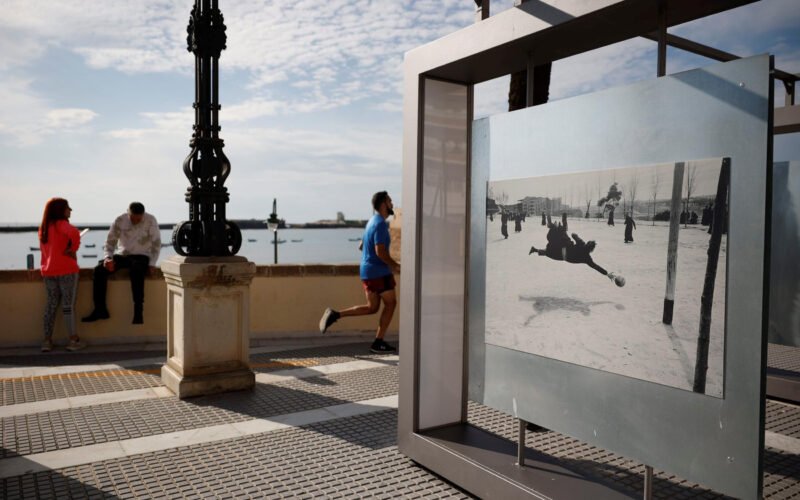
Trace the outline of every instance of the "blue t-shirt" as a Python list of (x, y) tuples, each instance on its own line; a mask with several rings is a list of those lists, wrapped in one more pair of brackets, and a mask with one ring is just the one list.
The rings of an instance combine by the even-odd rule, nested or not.
[(383, 244), (388, 252), (390, 244), (390, 235), (388, 225), (381, 215), (375, 214), (367, 223), (362, 241), (363, 245), (362, 252), (362, 257), (360, 265), (360, 275), (361, 279), (374, 279), (383, 277), (392, 274), (390, 267), (382, 260), (378, 257), (375, 247), (378, 244)]

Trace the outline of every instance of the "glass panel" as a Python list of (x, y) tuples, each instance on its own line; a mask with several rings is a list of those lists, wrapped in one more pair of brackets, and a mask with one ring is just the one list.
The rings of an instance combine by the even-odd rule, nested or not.
[(421, 429), (457, 422), (461, 420), (464, 318), (465, 260), (465, 241), (467, 191), (468, 90), (466, 86), (426, 79), (424, 97), (422, 184), (419, 217), (422, 229), (420, 256), (420, 379), (426, 381), (419, 389), (419, 425)]

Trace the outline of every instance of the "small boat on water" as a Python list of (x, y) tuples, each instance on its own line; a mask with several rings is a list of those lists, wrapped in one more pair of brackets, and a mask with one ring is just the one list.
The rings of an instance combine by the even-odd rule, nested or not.
[(291, 242), (293, 242), (298, 243), (303, 241), (303, 239), (292, 239)]
[(361, 241), (363, 239), (361, 238), (348, 238), (348, 241), (355, 242)]
[(258, 240), (254, 239), (249, 239), (248, 237), (248, 242), (255, 242)]
[(30, 249), (30, 251), (40, 251), (40, 248), (38, 247), (29, 247)]
[(96, 246), (96, 244), (94, 243), (90, 244), (85, 244), (85, 247), (88, 248), (95, 248)]
[(286, 242), (286, 240), (283, 240), (280, 239), (276, 241), (278, 242), (276, 243), (281, 244)]

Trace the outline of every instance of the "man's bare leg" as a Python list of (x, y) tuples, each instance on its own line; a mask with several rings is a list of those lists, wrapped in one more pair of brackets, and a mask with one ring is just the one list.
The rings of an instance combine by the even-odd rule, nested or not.
[(338, 311), (340, 317), (368, 315), (376, 313), (380, 307), (381, 296), (373, 292), (365, 291), (365, 295), (367, 303), (362, 305), (354, 306)]
[(391, 321), (397, 304), (396, 294), (395, 290), (389, 290), (382, 293), (379, 298), (384, 302), (384, 307), (380, 317), (379, 325), (376, 336), (377, 339), (383, 339)]

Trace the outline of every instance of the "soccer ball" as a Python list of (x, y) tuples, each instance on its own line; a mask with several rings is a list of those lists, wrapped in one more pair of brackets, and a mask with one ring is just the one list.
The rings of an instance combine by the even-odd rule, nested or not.
[(624, 286), (626, 282), (624, 277), (622, 276), (616, 276), (614, 279), (614, 283), (619, 287), (624, 287)]

